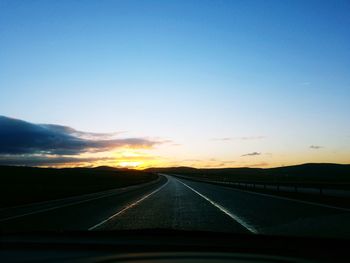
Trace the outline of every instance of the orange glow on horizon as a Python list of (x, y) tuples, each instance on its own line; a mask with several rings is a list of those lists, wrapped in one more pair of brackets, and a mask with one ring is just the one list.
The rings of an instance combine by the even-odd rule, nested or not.
[[(75, 167), (88, 167), (107, 166), (119, 168), (127, 168), (141, 170), (154, 167), (175, 167), (184, 166), (196, 168), (237, 168), (241, 167), (264, 168), (278, 167), (312, 162), (317, 163), (325, 162), (334, 163), (349, 163), (348, 155), (344, 154), (332, 155), (328, 153), (318, 152), (314, 152), (311, 159), (309, 153), (299, 152), (291, 154), (284, 153), (276, 154), (263, 154), (256, 156), (243, 157), (240, 155), (234, 154), (226, 156), (221, 156), (221, 158), (212, 158), (204, 156), (191, 159), (187, 156), (182, 159), (178, 158), (179, 153), (173, 153), (140, 149), (135, 149), (125, 148), (112, 151), (96, 153), (87, 153), (76, 156), (73, 161), (64, 163), (46, 164), (41, 165), (41, 167), (54, 167), (58, 168)], [(65, 158), (71, 158), (71, 156), (65, 156)], [(56, 156), (52, 157), (53, 161)]]

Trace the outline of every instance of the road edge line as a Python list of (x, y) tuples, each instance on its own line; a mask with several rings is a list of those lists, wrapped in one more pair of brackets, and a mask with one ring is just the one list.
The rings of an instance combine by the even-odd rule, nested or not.
[[(118, 194), (117, 193), (112, 193), (107, 193), (104, 195), (99, 196), (72, 202), (60, 205), (56, 205), (51, 207), (40, 209), (34, 211), (21, 214), (13, 216), (6, 217), (4, 218), (0, 218), (0, 223), (3, 222), (9, 221), (10, 220), (27, 216), (31, 215), (45, 212), (66, 207), (73, 206), (79, 204), (96, 200), (109, 197)], [(128, 187), (125, 187), (121, 188), (116, 188), (112, 190), (115, 190), (122, 189)], [(133, 187), (138, 186), (140, 185), (132, 185), (129, 187)], [(146, 183), (147, 184), (151, 182)]]
[(175, 180), (177, 180), (185, 186), (200, 196), (214, 206), (234, 220), (241, 225), (250, 232), (254, 234), (258, 234), (258, 231), (252, 226), (247, 223), (239, 217), (235, 215), (229, 211), (224, 207), (214, 201), (213, 201), (207, 197), (196, 190), (189, 186), (185, 183), (178, 179)]
[(246, 193), (258, 195), (262, 196), (267, 197), (289, 201), (305, 204), (310, 205), (316, 206), (324, 208), (337, 210), (349, 212), (350, 210), (349, 208), (335, 206), (321, 203), (292, 198), (283, 196), (276, 195), (274, 194), (264, 193), (248, 190), (241, 189), (233, 187), (222, 185), (220, 186), (228, 187), (237, 191), (243, 192)]
[[(246, 193), (258, 195), (268, 197), (284, 200), (301, 203), (311, 205), (317, 206), (325, 208), (332, 209), (349, 212), (350, 208), (343, 207), (330, 205), (322, 203), (311, 201), (303, 200), (295, 198), (282, 196), (272, 193), (265, 193), (259, 192), (249, 189), (243, 189), (235, 187), (229, 184), (222, 184), (221, 182), (217, 182), (205, 181), (195, 180), (191, 178), (182, 178), (182, 179), (194, 182), (216, 185), (228, 188)], [(173, 176), (176, 177), (178, 176)]]
[(99, 223), (92, 226), (93, 227), (88, 228), (89, 231), (94, 230), (107, 222), (121, 214), (127, 210), (135, 206), (152, 195), (159, 191), (169, 183), (169, 181), (167, 178), (167, 182), (155, 190), (148, 194), (144, 196), (140, 199), (125, 207), (121, 210), (104, 220)]

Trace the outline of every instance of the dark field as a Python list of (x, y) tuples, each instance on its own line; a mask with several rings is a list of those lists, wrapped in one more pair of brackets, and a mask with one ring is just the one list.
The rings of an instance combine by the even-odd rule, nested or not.
[[(212, 181), (227, 185), (226, 182), (250, 184), (268, 184), (278, 186), (306, 187), (315, 188), (340, 190), (350, 192), (350, 165), (319, 163), (311, 163), (299, 165), (265, 169), (259, 168), (235, 168), (213, 169), (198, 169), (187, 167), (157, 168), (149, 169), (149, 171), (166, 173), (175, 175), (197, 181)], [(304, 193), (299, 191), (291, 192), (280, 191), (250, 187), (249, 190), (252, 191), (276, 195), (303, 200), (350, 208), (350, 199), (349, 195), (335, 196), (326, 195), (324, 191), (323, 194)], [(246, 185), (238, 186), (239, 189), (247, 190)]]
[[(22, 167), (0, 166), (0, 207), (12, 206), (67, 197), (91, 193), (132, 185), (149, 182), (158, 178), (157, 173), (177, 174), (181, 175), (188, 176), (194, 179), (204, 179), (228, 182), (256, 182), (286, 184), (294, 184), (310, 186), (325, 186), (337, 189), (350, 190), (350, 165), (326, 164), (304, 164), (304, 165), (264, 169), (256, 168), (236, 168), (214, 169), (198, 169), (187, 167), (161, 168), (153, 168), (142, 171), (122, 169), (118, 169), (109, 167), (85, 168), (70, 168), (60, 169), (44, 168)], [(288, 192), (288, 196), (292, 194)], [(336, 202), (340, 202), (337, 198)]]
[(259, 182), (272, 183), (311, 184), (318, 184), (337, 185), (341, 186), (350, 185), (350, 165), (319, 163), (311, 164), (306, 164), (274, 168), (233, 168), (211, 169), (197, 169), (189, 167), (154, 168), (148, 169), (151, 172), (160, 172), (172, 174), (176, 174), (190, 176), (201, 179), (202, 178), (222, 181), (235, 182)]
[(12, 206), (73, 196), (85, 194), (138, 184), (148, 182), (156, 179), (159, 177), (153, 173), (133, 170), (121, 170), (107, 167), (91, 168), (70, 168), (60, 169), (44, 168), (22, 167), (0, 166), (0, 207)]

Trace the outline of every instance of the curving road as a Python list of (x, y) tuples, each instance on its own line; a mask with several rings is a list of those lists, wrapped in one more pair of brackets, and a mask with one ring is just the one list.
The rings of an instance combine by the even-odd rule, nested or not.
[(259, 234), (308, 235), (343, 236), (350, 237), (350, 210), (333, 208), (315, 204), (273, 196), (248, 192), (227, 187), (181, 179), (167, 175), (162, 175), (160, 180), (148, 184), (124, 188), (93, 195), (55, 201), (42, 204), (13, 209), (0, 210), (0, 231), (53, 230), (108, 230), (158, 228), (168, 228), (184, 230), (198, 230), (232, 232)]

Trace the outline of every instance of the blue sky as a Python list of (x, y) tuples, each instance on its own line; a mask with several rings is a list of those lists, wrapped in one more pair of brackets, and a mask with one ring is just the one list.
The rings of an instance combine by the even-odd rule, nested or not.
[[(103, 133), (125, 131), (124, 137), (149, 138), (171, 142), (139, 154), (161, 159), (160, 164), (181, 164), (199, 166), (222, 166), (225, 161), (228, 166), (273, 166), (304, 162), (350, 162), (350, 102), (350, 3), (345, 1), (9, 1), (0, 0), (0, 115), (37, 123), (60, 124), (84, 131)], [(260, 154), (250, 158), (241, 156), (254, 151)], [(310, 148), (311, 144), (322, 148)]]

